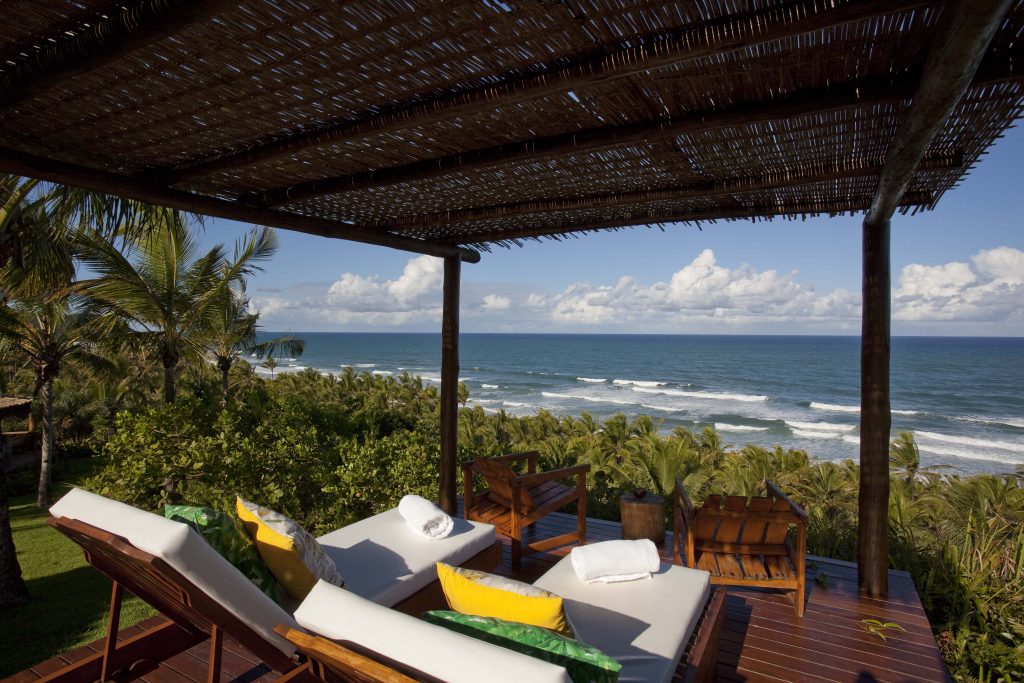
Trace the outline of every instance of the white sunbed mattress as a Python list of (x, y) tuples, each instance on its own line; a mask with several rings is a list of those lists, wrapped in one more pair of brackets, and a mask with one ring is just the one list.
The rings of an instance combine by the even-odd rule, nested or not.
[(345, 588), (357, 595), (390, 608), (437, 579), (436, 562), (459, 565), (491, 546), (495, 539), (494, 526), (455, 518), (453, 532), (448, 537), (438, 540), (429, 539), (411, 529), (395, 508), (331, 532), (318, 538), (319, 543), (334, 561), (345, 580)]

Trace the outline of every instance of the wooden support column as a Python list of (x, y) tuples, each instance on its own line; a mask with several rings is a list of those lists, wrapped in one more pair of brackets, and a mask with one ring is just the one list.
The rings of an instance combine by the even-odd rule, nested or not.
[(456, 510), (456, 482), (458, 417), (459, 339), (459, 305), (461, 260), (458, 254), (444, 258), (441, 378), (441, 404), (440, 408), (441, 446), (439, 490), (440, 507), (450, 514), (454, 514)]
[(888, 506), (890, 482), (888, 453), (891, 422), (890, 395), (890, 224), (888, 220), (878, 223), (865, 220), (863, 226), (863, 290), (861, 368), (860, 477), (858, 545), (859, 587), (870, 596), (884, 596), (887, 591), (888, 565)]
[(888, 153), (872, 203), (863, 223), (863, 312), (861, 366), (861, 421), (858, 562), (858, 581), (860, 590), (875, 598), (887, 593), (888, 549), (887, 541), (889, 484), (888, 463), (888, 444), (891, 421), (889, 394), (890, 327), (890, 271), (889, 248), (890, 222), (927, 150), (974, 79), (988, 46), (1014, 0), (952, 0), (945, 5), (920, 82)]

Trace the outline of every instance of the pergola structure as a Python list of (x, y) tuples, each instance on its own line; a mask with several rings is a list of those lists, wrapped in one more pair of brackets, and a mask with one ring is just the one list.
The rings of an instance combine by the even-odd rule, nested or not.
[(633, 226), (864, 212), (864, 291), (861, 422), (860, 587), (873, 596), (886, 593), (889, 408), (889, 221), (894, 213), (932, 209), (1022, 111), (1024, 4), (1021, 0), (714, 0), (686, 2), (606, 0), (361, 0), (10, 0), (2, 9), (6, 29), (0, 39), (0, 171), (95, 189), (203, 214), (444, 257), (441, 504), (455, 509), (459, 264), (479, 261), (479, 251), (545, 238)]

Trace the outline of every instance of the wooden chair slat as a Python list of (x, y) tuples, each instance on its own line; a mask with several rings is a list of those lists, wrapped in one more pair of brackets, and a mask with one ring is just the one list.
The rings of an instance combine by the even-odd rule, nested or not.
[[(782, 544), (788, 536), (790, 526), (789, 522), (781, 523), (767, 523), (765, 533), (765, 543)], [(773, 511), (780, 512), (788, 512), (790, 508), (787, 502), (782, 500), (775, 500), (772, 504)]]
[(714, 554), (718, 565), (719, 575), (723, 577), (738, 578), (744, 578), (744, 573), (742, 567), (734, 555), (723, 553), (721, 554)]
[[(747, 544), (758, 544), (764, 541), (766, 527), (769, 522), (759, 519), (746, 519), (744, 523), (739, 542)], [(768, 512), (772, 511), (772, 501), (766, 498), (752, 498), (747, 509), (751, 512)]]
[[(722, 519), (719, 524), (717, 534), (715, 540), (726, 543), (739, 543), (744, 522), (743, 518), (735, 518), (733, 519)], [(746, 510), (747, 500), (742, 497), (729, 496), (724, 500), (724, 509), (734, 512), (743, 512)]]
[(766, 566), (765, 558), (763, 556), (745, 555), (738, 555), (737, 557), (742, 567), (744, 576), (748, 578), (765, 579), (769, 578), (769, 572)]

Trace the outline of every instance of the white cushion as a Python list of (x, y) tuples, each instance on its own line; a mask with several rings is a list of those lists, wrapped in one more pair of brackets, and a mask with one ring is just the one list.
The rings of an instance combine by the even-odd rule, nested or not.
[(542, 683), (571, 681), (563, 667), (468, 637), (388, 608), (320, 580), (295, 613), (296, 620), (309, 630), (346, 645), (354, 644), (434, 678), (453, 683), (488, 681), (531, 682)]
[(436, 562), (459, 565), (494, 544), (495, 535), (494, 526), (454, 518), (454, 527), (450, 535), (443, 539), (429, 539), (411, 529), (395, 508), (334, 531), (316, 539), (333, 560), (346, 582), (345, 589), (389, 608), (437, 579)]
[(74, 488), (49, 509), (52, 516), (80, 521), (123, 538), (140, 550), (160, 558), (263, 637), (288, 655), (295, 653), (295, 647), (272, 631), (274, 624), (281, 623), (297, 628), (295, 620), (213, 549), (204, 539), (185, 524), (79, 489)]
[(568, 556), (561, 560), (536, 581), (534, 585), (563, 597), (565, 610), (578, 639), (597, 648), (623, 665), (618, 681), (635, 681), (654, 682), (670, 680), (710, 594), (710, 576), (709, 572), (665, 564), (649, 579), (609, 584), (587, 584), (577, 577)]

